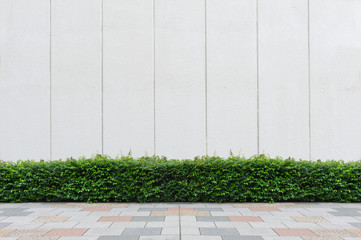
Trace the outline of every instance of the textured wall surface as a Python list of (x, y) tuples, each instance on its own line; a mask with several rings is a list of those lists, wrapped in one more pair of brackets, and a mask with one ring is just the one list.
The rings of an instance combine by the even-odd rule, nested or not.
[(131, 153), (135, 156), (158, 154), (173, 158), (192, 158), (197, 155), (214, 154), (227, 157), (230, 152), (247, 156), (257, 154), (308, 159), (330, 159), (361, 160), (361, 0), (0, 0), (0, 159), (14, 161), (20, 159), (54, 159), (105, 154), (112, 156)]

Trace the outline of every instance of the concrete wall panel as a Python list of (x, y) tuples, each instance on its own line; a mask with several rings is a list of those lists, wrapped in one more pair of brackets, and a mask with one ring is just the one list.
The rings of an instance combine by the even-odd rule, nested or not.
[(361, 160), (361, 0), (313, 0), (310, 5), (311, 33), (311, 110), (311, 146), (313, 159), (328, 159)]
[(132, 151), (133, 156), (141, 156), (147, 153), (151, 155), (154, 153), (154, 117), (153, 86), (153, 2), (146, 0), (106, 0), (104, 3), (104, 153), (114, 156), (120, 154), (127, 154)]
[(205, 127), (205, 83), (205, 9), (204, 0), (155, 0), (155, 96), (156, 128), (156, 153), (159, 155), (164, 155), (171, 158), (192, 158), (197, 155), (204, 155), (206, 150)]
[(208, 142), (209, 154), (216, 154), (224, 157), (229, 156), (230, 150), (235, 154), (240, 154), (250, 156), (257, 153), (257, 50), (256, 27), (256, 1), (250, 0), (209, 0), (207, 3), (207, 65), (208, 125)]
[(53, 0), (52, 3), (52, 154), (53, 159), (70, 157), (89, 156), (93, 154), (102, 152), (101, 138), (102, 134), (101, 127), (101, 23), (101, 0)]
[(272, 156), (293, 157), (297, 158), (308, 159), (309, 155), (309, 108), (308, 79), (308, 26), (307, 15), (308, 9), (306, 0), (259, 0), (259, 132), (259, 139), (260, 153), (268, 154)]
[(49, 86), (50, 82), (49, 71), (49, 18), (49, 1), (35, 0), (30, 1), (26, 0), (9, 1), (1, 0), (0, 3), (0, 116), (0, 159), (5, 160), (32, 159), (49, 159), (50, 155), (50, 94)]

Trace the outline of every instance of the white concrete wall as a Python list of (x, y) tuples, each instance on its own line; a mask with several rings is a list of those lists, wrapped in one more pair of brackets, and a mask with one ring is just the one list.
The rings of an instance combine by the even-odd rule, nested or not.
[(247, 156), (257, 154), (308, 159), (330, 159), (361, 160), (361, 0), (56, 0), (0, 0), (0, 160), (35, 159), (52, 159), (107, 154), (111, 156), (132, 152), (134, 156), (158, 154), (173, 158), (190, 158), (203, 154), (226, 156), (231, 152)]

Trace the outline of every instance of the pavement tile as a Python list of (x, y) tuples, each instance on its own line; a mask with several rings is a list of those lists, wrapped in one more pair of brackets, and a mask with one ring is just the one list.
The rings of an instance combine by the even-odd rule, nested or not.
[(263, 222), (263, 221), (260, 217), (252, 216), (230, 216), (228, 217), (230, 221), (235, 222)]
[(12, 232), (16, 230), (13, 229), (0, 229), (0, 237), (2, 237), (6, 236)]
[(163, 222), (165, 219), (165, 217), (163, 216), (134, 216), (131, 221), (134, 222)]
[(264, 239), (260, 236), (222, 236), (222, 240), (262, 240)]
[(286, 221), (282, 221), (283, 224), (289, 228), (300, 229), (307, 229), (305, 228), (312, 229), (325, 229), (316, 223), (308, 222), (304, 222)]
[(167, 236), (140, 236), (139, 240), (179, 240), (179, 235), (169, 235)]
[(256, 212), (279, 212), (280, 210), (276, 208), (269, 207), (266, 207), (262, 208), (249, 208), (251, 211)]
[(345, 230), (340, 229), (336, 230), (335, 229), (333, 230), (312, 230), (313, 232), (319, 236), (325, 237), (328, 236), (335, 236), (344, 237), (351, 236), (353, 235), (349, 232)]
[[(114, 222), (109, 228), (109, 229), (126, 228), (144, 228), (147, 222)], [(164, 222), (159, 222), (162, 223)]]
[(121, 216), (150, 216), (151, 212), (122, 212), (118, 215)]
[(34, 220), (32, 221), (35, 222), (64, 222), (70, 218), (70, 216), (42, 216), (38, 217)]
[(200, 233), (201, 235), (216, 236), (239, 236), (239, 234), (236, 228), (200, 228)]
[(277, 235), (272, 229), (268, 228), (260, 228), (256, 229), (252, 228), (243, 228), (238, 227), (236, 228), (240, 235), (251, 236), (277, 236)]
[(83, 212), (107, 212), (111, 210), (113, 208), (98, 207), (87, 207), (89, 208), (84, 208), (80, 211)]
[(205, 227), (210, 227), (214, 228), (216, 227), (215, 222), (182, 222), (181, 224), (182, 228), (185, 227), (185, 228), (188, 227), (198, 227), (196, 228)]
[(122, 234), (122, 236), (133, 235), (147, 235), (145, 236), (152, 235), (160, 235), (161, 233), (161, 228), (125, 228)]
[(178, 216), (179, 214), (179, 212), (171, 211), (152, 211), (150, 215), (151, 216)]
[(123, 227), (118, 227), (114, 229), (109, 228), (105, 229), (90, 229), (86, 232), (85, 232), (83, 236), (105, 236), (114, 235), (118, 235), (120, 236), (123, 232), (125, 228)]
[(149, 212), (154, 211), (167, 211), (167, 208), (148, 208), (142, 207), (137, 210), (139, 211), (145, 211)]
[(298, 222), (307, 222), (312, 223), (323, 222), (327, 222), (329, 221), (324, 218), (320, 216), (291, 216), (292, 218)]
[(171, 221), (173, 222), (147, 222), (145, 226), (146, 228), (151, 227), (159, 227), (163, 228), (168, 227), (179, 227), (179, 222)]
[(361, 222), (356, 222), (354, 223), (350, 222), (350, 224), (360, 229), (361, 229)]
[(226, 222), (230, 221), (228, 217), (222, 216), (198, 216), (196, 217), (197, 221), (202, 222), (212, 222), (216, 221), (218, 222), (222, 221)]
[(182, 235), (182, 240), (222, 240), (222, 237), (220, 236), (206, 236), (190, 235), (184, 235), (183, 237)]
[(250, 225), (254, 228), (287, 228), (287, 226), (286, 226), (280, 222), (275, 221), (273, 222), (249, 222), (249, 226)]
[[(343, 240), (361, 240), (361, 237), (343, 237)], [(1, 239), (0, 238), (0, 240), (1, 240)]]
[(228, 212), (230, 211), (226, 212), (219, 212), (215, 211), (217, 212), (210, 212), (212, 216), (242, 216), (242, 214), (238, 211)]
[(348, 223), (326, 223), (320, 222), (322, 223), (317, 223), (317, 224), (326, 229), (357, 229), (356, 227)]
[(0, 222), (0, 229), (4, 228), (9, 225), (13, 223), (9, 222)]
[(28, 230), (35, 229), (40, 227), (45, 223), (20, 223), (17, 222), (13, 223), (3, 228), (6, 229), (30, 229)]
[(76, 226), (79, 222), (77, 221), (69, 221), (65, 222), (54, 222), (46, 223), (37, 228), (40, 229), (55, 229), (55, 228), (59, 229), (72, 228)]
[(347, 231), (348, 231), (354, 235), (354, 236), (361, 237), (361, 230), (359, 229), (347, 229)]
[(179, 227), (164, 227), (166, 228), (162, 228), (161, 235), (176, 235), (178, 234), (179, 236)]
[(130, 216), (105, 216), (101, 217), (98, 221), (99, 222), (128, 222), (132, 220), (132, 217)]
[(139, 236), (138, 235), (130, 236), (123, 236), (116, 235), (112, 236), (101, 236), (97, 239), (100, 240), (138, 240), (139, 238)]
[(200, 233), (199, 228), (192, 227), (188, 228), (182, 227), (181, 230), (181, 235), (200, 235)]
[(202, 211), (183, 211), (185, 212), (180, 212), (180, 216), (211, 216), (210, 212)]
[(36, 236), (43, 236), (50, 230), (40, 230), (36, 229), (28, 230), (19, 229), (17, 230), (13, 231), (7, 236), (14, 237), (31, 236), (31, 237)]
[(79, 223), (72, 228), (88, 228), (97, 229), (101, 228), (99, 229), (109, 228), (112, 223), (113, 222), (98, 222), (94, 223)]
[(303, 238), (299, 237), (295, 237), (285, 236), (287, 237), (281, 236), (277, 236), (279, 237), (273, 236), (263, 236), (263, 239), (266, 240), (303, 240)]
[(306, 229), (295, 229), (277, 228), (273, 228), (273, 229), (278, 235), (283, 236), (316, 236), (316, 234), (311, 231), (312, 230)]
[(185, 212), (183, 211), (189, 212), (190, 211), (194, 211), (194, 208), (187, 208), (183, 207), (179, 208), (174, 207), (172, 208), (168, 208), (167, 211), (174, 211), (179, 212), (177, 211)]
[(46, 233), (45, 236), (81, 236), (86, 232), (88, 231), (88, 228), (80, 228), (76, 229), (53, 229)]
[(249, 223), (245, 222), (214, 222), (214, 224), (215, 224), (217, 228), (233, 228), (252, 229), (252, 228)]
[(60, 238), (57, 236), (50, 237), (38, 236), (22, 236), (24, 237), (20, 237), (16, 240), (56, 240)]
[(336, 236), (332, 236), (322, 237), (319, 236), (315, 237), (303, 237), (304, 240), (343, 240), (343, 238)]
[(60, 237), (57, 239), (62, 240), (97, 240), (98, 238), (98, 236), (84, 236), (78, 237), (80, 236), (75, 237), (71, 236), (63, 236), (65, 237)]
[(221, 208), (200, 208), (196, 207), (195, 206), (194, 211), (223, 211), (223, 209)]

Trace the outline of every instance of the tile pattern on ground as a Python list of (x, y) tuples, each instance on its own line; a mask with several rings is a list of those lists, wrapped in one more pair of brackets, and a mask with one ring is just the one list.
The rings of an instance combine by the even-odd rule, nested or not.
[(353, 240), (361, 238), (361, 204), (317, 203), (241, 203), (223, 204), (201, 203), (148, 203), (144, 204), (102, 203), (91, 204), (87, 203), (32, 203), (10, 204), (0, 204), (0, 240), (32, 240), (51, 239), (66, 240), (168, 240), (269, 240), (323, 240)]

